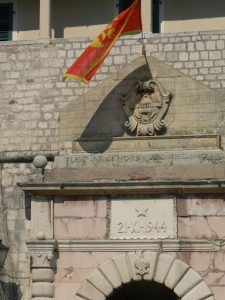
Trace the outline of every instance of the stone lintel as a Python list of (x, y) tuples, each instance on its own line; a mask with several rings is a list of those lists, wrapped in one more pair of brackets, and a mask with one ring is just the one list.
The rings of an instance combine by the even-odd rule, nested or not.
[(25, 191), (35, 195), (106, 195), (146, 194), (175, 194), (198, 193), (225, 193), (225, 179), (211, 180), (190, 180), (184, 181), (180, 180), (166, 181), (160, 181), (140, 180), (136, 180), (132, 181), (129, 180), (125, 181), (111, 181), (87, 182), (81, 182), (73, 183), (67, 182), (58, 183), (50, 182), (36, 183), (30, 182), (17, 184)]
[(59, 252), (79, 252), (83, 251), (88, 252), (103, 252), (108, 251), (117, 252), (123, 252), (136, 251), (140, 250), (142, 251), (165, 252), (210, 252), (221, 251), (222, 248), (225, 241), (219, 240), (212, 240), (182, 239), (165, 239), (149, 240), (144, 240), (82, 240), (57, 240), (57, 248)]
[(107, 152), (127, 151), (132, 152), (136, 151), (138, 152), (142, 151), (147, 152), (155, 150), (167, 150), (177, 150), (184, 149), (182, 150), (215, 149), (221, 149), (221, 139), (219, 135), (215, 134), (196, 134), (194, 135), (176, 135), (158, 136), (154, 136), (122, 137), (115, 137), (111, 139), (95, 138), (80, 138), (74, 140), (73, 149), (75, 153), (79, 152), (83, 152), (100, 153), (107, 146)]

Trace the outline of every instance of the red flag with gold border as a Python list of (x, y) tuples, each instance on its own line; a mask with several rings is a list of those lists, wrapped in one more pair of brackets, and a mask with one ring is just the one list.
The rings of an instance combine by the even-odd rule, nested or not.
[(138, 33), (142, 31), (141, 15), (140, 8), (140, 0), (134, 0), (130, 7), (129, 7), (121, 13), (109, 24), (106, 27), (101, 33), (88, 47), (66, 72), (63, 77), (63, 79), (70, 77), (71, 78), (78, 79), (85, 83), (89, 82), (99, 68), (106, 57), (117, 40), (121, 35), (125, 35)]

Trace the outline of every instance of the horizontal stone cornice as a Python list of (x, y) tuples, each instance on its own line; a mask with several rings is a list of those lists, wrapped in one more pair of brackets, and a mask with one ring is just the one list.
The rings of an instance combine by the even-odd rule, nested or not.
[[(162, 240), (156, 239), (158, 240), (57, 240), (57, 250), (60, 252), (82, 252), (80, 251), (88, 252), (102, 252), (106, 251), (119, 252), (123, 252), (140, 250), (158, 252), (207, 252), (224, 251), (225, 240), (208, 240), (200, 239), (202, 240), (192, 239), (168, 239)], [(41, 250), (42, 245), (46, 245), (46, 241), (42, 241), (39, 240), (35, 241), (31, 241), (27, 242), (29, 248), (40, 248)]]
[(103, 194), (107, 195), (134, 194), (154, 194), (161, 193), (168, 194), (203, 193), (225, 193), (225, 179), (217, 180), (194, 180), (184, 181), (180, 180), (162, 181), (139, 180), (129, 181), (104, 181), (104, 180), (96, 182), (83, 182), (69, 183), (37, 182), (19, 183), (18, 185), (26, 192), (33, 194), (46, 195), (92, 195), (96, 194), (100, 195)]

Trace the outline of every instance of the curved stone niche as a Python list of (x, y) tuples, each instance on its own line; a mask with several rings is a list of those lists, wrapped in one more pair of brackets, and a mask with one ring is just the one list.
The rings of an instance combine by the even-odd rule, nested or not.
[(130, 252), (128, 253), (119, 255), (114, 257), (102, 264), (90, 274), (88, 278), (81, 283), (81, 285), (76, 294), (75, 300), (105, 300), (108, 296), (112, 294), (114, 290), (120, 287), (124, 284), (142, 280), (149, 281), (153, 281), (164, 285), (175, 293), (180, 300), (214, 300), (212, 293), (199, 274), (182, 261), (169, 255), (162, 253), (145, 252), (139, 253)]

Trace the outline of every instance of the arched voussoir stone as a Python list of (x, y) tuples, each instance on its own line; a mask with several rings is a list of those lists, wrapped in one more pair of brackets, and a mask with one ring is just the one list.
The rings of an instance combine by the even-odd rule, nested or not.
[(132, 279), (131, 271), (130, 268), (129, 263), (129, 259), (127, 258), (127, 254), (123, 254), (113, 257), (112, 259), (117, 269), (122, 280), (123, 284), (129, 283)]
[(161, 253), (158, 258), (158, 262), (156, 268), (154, 277), (154, 281), (155, 281), (162, 284), (165, 280), (168, 273), (175, 258), (169, 255)]
[(77, 293), (77, 295), (87, 300), (105, 300), (105, 296), (103, 292), (99, 290), (89, 282), (86, 280), (84, 280), (81, 284), (81, 285)]
[(182, 300), (214, 300), (212, 293), (199, 274), (186, 264), (177, 258), (163, 253), (158, 254), (158, 253), (146, 251), (147, 252), (130, 252), (113, 257), (102, 264), (91, 273), (86, 280), (82, 282), (76, 294), (75, 300), (104, 300), (116, 289), (125, 284), (135, 281), (145, 280), (146, 281), (154, 281), (164, 285), (171, 290)]
[(107, 261), (106, 262), (99, 266), (99, 268), (102, 272), (104, 275), (112, 285), (114, 289), (115, 289), (121, 286), (122, 285), (122, 281), (120, 276), (115, 266), (115, 265), (111, 259)]
[(99, 269), (97, 269), (93, 271), (87, 279), (89, 282), (99, 290), (106, 296), (110, 295), (111, 294), (113, 290), (113, 286), (112, 285), (104, 275)]
[(184, 276), (177, 284), (174, 289), (174, 291), (179, 297), (183, 297), (186, 293), (196, 286), (202, 279), (200, 275), (192, 269), (190, 268), (186, 274)]
[(202, 281), (203, 282), (201, 282), (187, 293), (186, 295), (182, 297), (182, 300), (204, 300), (204, 299), (212, 294), (207, 285)]
[(177, 284), (182, 278), (186, 272), (187, 272), (190, 267), (186, 264), (178, 259), (175, 259), (166, 277), (165, 282), (166, 287), (173, 290)]

